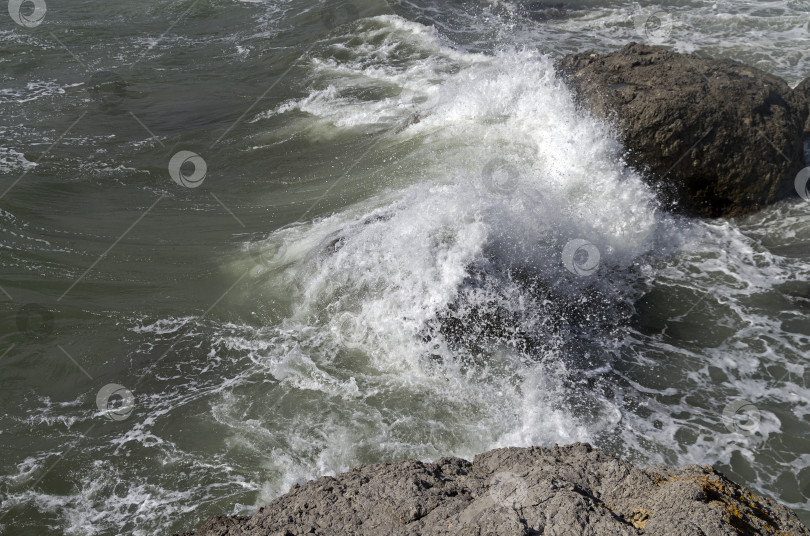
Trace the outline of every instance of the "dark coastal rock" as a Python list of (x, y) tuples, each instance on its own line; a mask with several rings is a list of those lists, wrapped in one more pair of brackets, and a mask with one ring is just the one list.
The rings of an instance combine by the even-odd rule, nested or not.
[[(804, 97), (810, 107), (810, 77), (803, 80), (793, 91)], [(805, 137), (810, 136), (810, 114), (805, 123), (804, 129)], [(810, 165), (810, 162), (805, 162), (809, 165)]]
[(228, 518), (218, 515), (190, 536), (289, 536), (303, 534), (342, 535), (555, 535), (560, 536), (675, 535), (679, 536), (720, 535), (810, 534), (793, 512), (771, 500), (758, 497), (707, 466), (657, 467), (642, 470), (583, 444), (562, 447), (498, 449), (476, 456), (472, 463), (458, 458), (443, 458), (432, 464), (413, 461), (359, 467), (336, 477), (324, 477), (296, 487), (249, 518)]
[(665, 206), (674, 211), (710, 217), (743, 215), (795, 194), (793, 183), (796, 175), (804, 166), (803, 131), (808, 115), (808, 102), (803, 90), (794, 91), (780, 78), (734, 61), (709, 59), (690, 54), (681, 54), (662, 47), (631, 43), (618, 51), (604, 55), (589, 51), (564, 57), (557, 64), (558, 70), (594, 115), (614, 121), (627, 151), (628, 162), (641, 171), (658, 192)]

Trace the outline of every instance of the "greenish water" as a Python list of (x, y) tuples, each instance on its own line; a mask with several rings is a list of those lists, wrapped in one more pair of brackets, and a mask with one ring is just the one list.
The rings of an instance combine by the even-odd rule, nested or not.
[[(796, 198), (741, 221), (683, 221), (662, 213), (636, 173), (624, 167), (608, 127), (578, 112), (550, 67), (553, 59), (572, 50), (609, 50), (635, 40), (744, 61), (796, 83), (810, 73), (810, 6), (800, 1), (647, 3), (571, 2), (562, 11), (537, 3), (192, 1), (47, 3), (44, 13), (24, 4), (19, 22), (5, 16), (0, 31), (0, 288), (0, 532), (4, 534), (169, 534), (191, 529), (215, 513), (246, 514), (306, 479), (371, 462), (473, 455), (493, 447), (586, 441), (639, 464), (711, 463), (737, 481), (793, 507), (806, 523), (810, 520), (810, 393), (808, 386), (810, 205)], [(171, 160), (183, 150), (199, 155), (183, 164)]]

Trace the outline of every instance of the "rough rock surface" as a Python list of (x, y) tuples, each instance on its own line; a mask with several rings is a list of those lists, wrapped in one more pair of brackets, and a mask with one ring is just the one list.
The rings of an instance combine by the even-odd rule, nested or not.
[(472, 463), (458, 458), (443, 458), (432, 464), (413, 461), (359, 467), (335, 477), (324, 477), (296, 487), (249, 518), (215, 517), (190, 536), (282, 536), (305, 534), (340, 535), (539, 535), (554, 536), (642, 535), (705, 536), (724, 535), (810, 535), (792, 511), (768, 499), (758, 497), (707, 466), (636, 468), (583, 443), (563, 447), (498, 449), (476, 456)]
[[(803, 80), (793, 91), (804, 97), (810, 107), (810, 77)], [(805, 124), (804, 131), (805, 137), (810, 136), (810, 115), (809, 115)], [(805, 162), (809, 165), (810, 165), (810, 162)]]
[(615, 121), (628, 154), (628, 162), (642, 172), (659, 193), (659, 197), (670, 210), (711, 217), (742, 215), (795, 194), (793, 182), (798, 171), (804, 167), (803, 131), (808, 115), (808, 102), (803, 91), (794, 91), (780, 78), (734, 61), (709, 59), (689, 54), (681, 54), (662, 47), (633, 43), (605, 56), (589, 51), (564, 57), (557, 64), (558, 70), (594, 115)]

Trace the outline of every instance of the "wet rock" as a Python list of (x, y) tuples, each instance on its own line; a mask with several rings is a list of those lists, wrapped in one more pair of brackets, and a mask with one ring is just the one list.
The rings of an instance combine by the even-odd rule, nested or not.
[(249, 518), (214, 517), (195, 533), (184, 536), (272, 536), (308, 534), (337, 535), (561, 535), (711, 535), (810, 534), (791, 510), (731, 482), (709, 466), (657, 467), (642, 470), (582, 443), (563, 447), (498, 449), (476, 456), (473, 462), (455, 458), (443, 458), (432, 464), (412, 461), (358, 467), (335, 477), (324, 477), (296, 487)]
[[(808, 77), (799, 84), (794, 90), (797, 94), (803, 97), (810, 107), (810, 77)], [(804, 132), (806, 137), (810, 135), (810, 116), (808, 116), (806, 123), (805, 121)], [(810, 162), (807, 163), (810, 165)]]
[(674, 211), (710, 217), (743, 215), (795, 194), (793, 182), (798, 171), (804, 167), (803, 130), (809, 113), (804, 88), (795, 92), (782, 79), (735, 61), (710, 59), (690, 54), (680, 54), (665, 48), (632, 43), (617, 51), (603, 55), (588, 51), (564, 57), (557, 64), (558, 70), (594, 115), (614, 121), (626, 149), (628, 162), (641, 171), (657, 191), (665, 207)]
[(608, 340), (615, 329), (629, 321), (632, 313), (631, 303), (617, 291), (612, 293), (603, 279), (601, 286), (593, 285), (561, 269), (558, 277), (550, 282), (539, 277), (532, 271), (511, 266), (507, 269), (473, 264), (467, 267), (467, 276), (458, 289), (456, 297), (437, 313), (435, 318), (427, 322), (422, 334), (423, 341), (441, 348), (446, 344), (456, 358), (477, 358), (508, 348), (520, 357), (539, 361), (550, 355), (564, 355), (573, 361), (594, 353), (602, 355), (603, 346), (592, 344), (594, 333), (600, 333), (602, 342)]

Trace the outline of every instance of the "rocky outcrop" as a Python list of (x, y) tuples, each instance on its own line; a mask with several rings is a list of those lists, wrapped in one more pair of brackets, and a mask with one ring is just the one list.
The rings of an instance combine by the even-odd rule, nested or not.
[[(798, 94), (803, 97), (810, 107), (810, 78), (806, 78), (793, 90)], [(810, 115), (809, 115), (805, 124), (804, 131), (806, 142), (809, 135), (810, 137)], [(805, 162), (809, 165), (810, 165), (810, 162)]]
[(564, 536), (671, 535), (675, 536), (724, 535), (810, 535), (792, 511), (731, 482), (709, 466), (657, 467), (642, 470), (582, 443), (563, 447), (498, 449), (476, 456), (473, 462), (448, 457), (431, 464), (412, 461), (359, 467), (335, 477), (324, 477), (294, 488), (248, 518), (215, 517), (190, 536), (286, 536), (304, 534), (339, 535), (551, 535)]
[(690, 54), (680, 54), (665, 48), (631, 43), (618, 51), (604, 55), (589, 51), (564, 57), (557, 64), (558, 70), (594, 115), (613, 120), (627, 151), (628, 162), (641, 171), (658, 192), (665, 206), (674, 211), (710, 217), (742, 215), (795, 194), (793, 184), (796, 174), (805, 166), (803, 151), (803, 129), (808, 116), (808, 103), (803, 90), (794, 91), (780, 78), (734, 61), (709, 59)]

